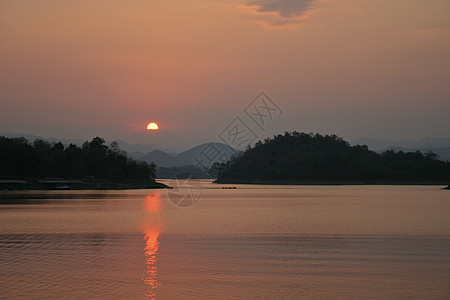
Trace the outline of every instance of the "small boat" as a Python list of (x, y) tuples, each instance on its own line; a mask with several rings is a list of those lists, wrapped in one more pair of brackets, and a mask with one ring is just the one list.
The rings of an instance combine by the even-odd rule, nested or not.
[(54, 189), (57, 190), (70, 190), (70, 187), (66, 185), (62, 186), (55, 186)]

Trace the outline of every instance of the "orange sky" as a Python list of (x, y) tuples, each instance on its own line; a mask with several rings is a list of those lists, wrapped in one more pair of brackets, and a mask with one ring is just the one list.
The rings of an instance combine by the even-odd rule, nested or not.
[[(150, 143), (168, 147), (182, 148), (217, 139), (220, 132), (237, 116), (245, 116), (243, 109), (261, 91), (267, 92), (285, 113), (262, 129), (254, 128), (255, 132), (261, 137), (289, 130), (338, 134), (349, 140), (366, 136), (393, 139), (449, 136), (450, 121), (450, 0), (309, 0), (193, 1), (106, 0), (50, 1), (0, 0), (0, 133), (24, 133), (45, 136), (89, 139), (97, 135), (110, 139), (122, 139), (134, 143)], [(146, 132), (145, 127), (151, 121), (157, 121), (161, 129), (157, 132)]]

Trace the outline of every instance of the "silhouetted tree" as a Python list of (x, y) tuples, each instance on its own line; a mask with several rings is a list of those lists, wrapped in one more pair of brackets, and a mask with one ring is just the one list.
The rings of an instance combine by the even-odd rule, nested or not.
[(429, 152), (424, 155), (420, 152), (406, 152), (389, 150), (381, 154), (369, 150), (367, 146), (363, 145), (350, 146), (348, 142), (335, 135), (310, 134), (295, 132), (285, 132), (284, 135), (279, 135), (260, 141), (239, 155), (230, 159), (225, 165), (213, 165), (210, 172), (222, 180), (265, 181), (275, 180), (324, 181), (371, 181), (378, 180), (403, 181), (445, 181), (450, 179), (450, 163), (437, 160), (436, 154)]
[(0, 176), (7, 177), (18, 177), (22, 176), (33, 177), (60, 177), (79, 178), (89, 176), (93, 176), (99, 178), (122, 179), (129, 179), (148, 178), (154, 181), (156, 165), (143, 162), (137, 162), (127, 157), (126, 152), (122, 151), (116, 142), (112, 142), (109, 147), (105, 145), (104, 139), (97, 137), (91, 141), (83, 143), (82, 148), (72, 144), (66, 147), (61, 142), (53, 143), (42, 140), (35, 140), (31, 145), (25, 138), (10, 138), (0, 137)]

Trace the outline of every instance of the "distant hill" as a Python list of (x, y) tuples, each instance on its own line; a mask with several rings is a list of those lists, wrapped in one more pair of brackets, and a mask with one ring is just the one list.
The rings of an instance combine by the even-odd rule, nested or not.
[[(180, 161), (182, 165), (194, 165), (197, 163), (196, 158), (205, 162), (205, 164), (211, 164), (215, 162), (228, 160), (233, 155), (238, 152), (236, 150), (229, 146), (225, 144), (221, 143), (205, 143), (182, 152), (175, 157)], [(205, 155), (210, 155), (212, 159), (211, 161), (202, 153), (203, 151), (210, 153)], [(217, 150), (217, 156), (214, 157), (214, 151)]]
[(450, 147), (450, 138), (431, 138), (427, 137), (419, 140), (406, 140), (394, 143), (395, 146), (397, 146), (405, 148), (435, 148), (446, 147)]
[(162, 167), (167, 167), (178, 166), (180, 165), (178, 160), (175, 155), (171, 155), (163, 151), (159, 150), (155, 150), (155, 151), (150, 152), (141, 159), (149, 163), (152, 162), (156, 164), (157, 166)]
[(381, 153), (385, 152), (389, 150), (393, 150), (397, 152), (401, 151), (404, 152), (414, 152), (419, 151), (422, 153), (426, 153), (430, 151), (438, 155), (437, 159), (445, 161), (450, 161), (450, 147), (446, 147), (422, 148), (405, 148), (396, 146), (392, 146), (384, 149), (380, 151), (376, 151)]
[(369, 149), (381, 153), (390, 150), (408, 152), (414, 152), (419, 151), (425, 153), (431, 151), (438, 154), (439, 159), (446, 161), (450, 160), (450, 138), (427, 138), (429, 137), (416, 140), (407, 140), (395, 142), (391, 142), (381, 139), (367, 138), (363, 138), (355, 140), (350, 143), (352, 145), (367, 145)]
[(284, 182), (345, 183), (382, 183), (386, 184), (397, 183), (407, 184), (418, 183), (448, 183), (450, 179), (450, 162), (438, 161), (433, 153), (407, 153), (390, 150), (381, 154), (370, 150), (364, 145), (351, 146), (348, 142), (334, 135), (309, 134), (294, 132), (287, 132), (283, 135), (278, 135), (259, 143), (226, 163), (214, 165), (212, 169), (218, 176), (218, 182), (250, 182), (269, 183)]
[(152, 151), (159, 150), (169, 153), (170, 151), (164, 148), (157, 145), (151, 144), (130, 144), (122, 140), (117, 140), (119, 147), (127, 152), (129, 156), (133, 158), (138, 158), (134, 156), (141, 156), (139, 155), (145, 156), (147, 152), (148, 153)]
[(371, 150), (375, 151), (379, 151), (387, 148), (394, 145), (390, 142), (382, 139), (372, 138), (366, 137), (368, 138), (362, 138), (354, 140), (349, 143), (352, 145), (365, 145)]
[(383, 139), (371, 138), (361, 138), (350, 142), (351, 145), (367, 145), (371, 150), (376, 151), (381, 151), (390, 147), (398, 147), (406, 149), (427, 149), (442, 148), (446, 148), (450, 147), (450, 138), (431, 138), (428, 137), (417, 140), (389, 141)]
[(80, 146), (86, 141), (79, 139), (69, 139), (65, 138), (45, 137), (26, 134), (14, 134), (8, 133), (6, 134), (0, 134), (0, 136), (2, 136), (10, 138), (20, 138), (22, 137), (26, 139), (31, 142), (32, 142), (38, 139), (50, 142), (60, 142), (64, 144), (65, 145), (73, 144), (79, 146)]
[[(207, 166), (219, 161), (225, 161), (238, 151), (223, 143), (205, 143), (182, 152), (176, 155), (172, 155), (160, 150), (153, 151), (144, 156), (141, 160), (148, 162), (148, 163), (153, 162), (159, 167), (173, 167), (198, 165), (199, 161), (204, 163)], [(206, 152), (209, 157), (205, 156)]]

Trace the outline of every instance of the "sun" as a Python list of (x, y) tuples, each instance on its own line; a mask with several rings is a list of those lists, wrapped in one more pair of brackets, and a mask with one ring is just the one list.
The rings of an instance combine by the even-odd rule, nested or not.
[(158, 130), (159, 128), (159, 127), (156, 123), (152, 122), (147, 125), (147, 130)]

